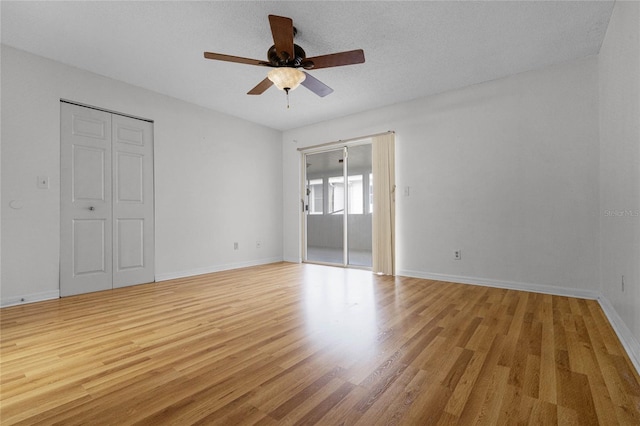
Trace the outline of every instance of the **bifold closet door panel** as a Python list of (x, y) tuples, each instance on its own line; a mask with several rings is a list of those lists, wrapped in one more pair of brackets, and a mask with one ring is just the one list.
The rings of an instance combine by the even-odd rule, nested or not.
[(112, 169), (111, 149), (112, 131), (111, 114), (66, 103), (61, 103), (61, 237), (60, 260), (60, 291), (62, 296), (98, 291), (112, 288), (112, 195), (111, 191)]
[(113, 154), (113, 214), (114, 218), (113, 247), (113, 287), (119, 287), (154, 281), (154, 215), (153, 176), (152, 123), (114, 114), (112, 120)]

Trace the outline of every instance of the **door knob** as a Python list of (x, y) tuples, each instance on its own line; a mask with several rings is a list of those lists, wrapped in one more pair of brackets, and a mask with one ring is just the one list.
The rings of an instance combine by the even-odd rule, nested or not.
[(88, 209), (91, 211), (95, 210), (95, 207), (94, 206), (90, 206)]

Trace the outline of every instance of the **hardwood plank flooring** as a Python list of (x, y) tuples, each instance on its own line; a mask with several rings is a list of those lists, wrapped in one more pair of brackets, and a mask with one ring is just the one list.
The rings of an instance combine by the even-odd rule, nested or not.
[(363, 271), (304, 264), (280, 263), (138, 286), (1, 309), (0, 388), (0, 420), (3, 425), (65, 424), (76, 425), (173, 424), (275, 425), (310, 424), (333, 425), (603, 424), (640, 425), (640, 379), (596, 301), (403, 277), (382, 277)]

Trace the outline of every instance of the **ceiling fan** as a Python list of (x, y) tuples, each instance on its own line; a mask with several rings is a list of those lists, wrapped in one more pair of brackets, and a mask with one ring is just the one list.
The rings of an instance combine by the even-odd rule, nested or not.
[(331, 88), (306, 72), (298, 69), (311, 70), (357, 64), (365, 62), (364, 53), (362, 49), (324, 55), (307, 58), (304, 50), (293, 41), (297, 31), (291, 18), (270, 15), (268, 16), (274, 43), (267, 52), (267, 61), (253, 59), (211, 52), (204, 52), (204, 57), (209, 59), (269, 67), (273, 68), (263, 80), (246, 94), (253, 95), (260, 95), (273, 85), (287, 93), (300, 85), (302, 85), (319, 96), (323, 97), (333, 92)]

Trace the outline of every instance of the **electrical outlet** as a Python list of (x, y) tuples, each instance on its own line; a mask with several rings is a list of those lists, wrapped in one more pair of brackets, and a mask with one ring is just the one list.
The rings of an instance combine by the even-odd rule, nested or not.
[(457, 260), (461, 260), (461, 250), (455, 250), (454, 253), (454, 259)]
[(239, 244), (238, 242), (234, 242), (233, 246), (234, 248), (234, 250), (238, 250), (239, 248)]
[(256, 248), (259, 249), (260, 249), (262, 245), (260, 240), (257, 240), (256, 243)]

